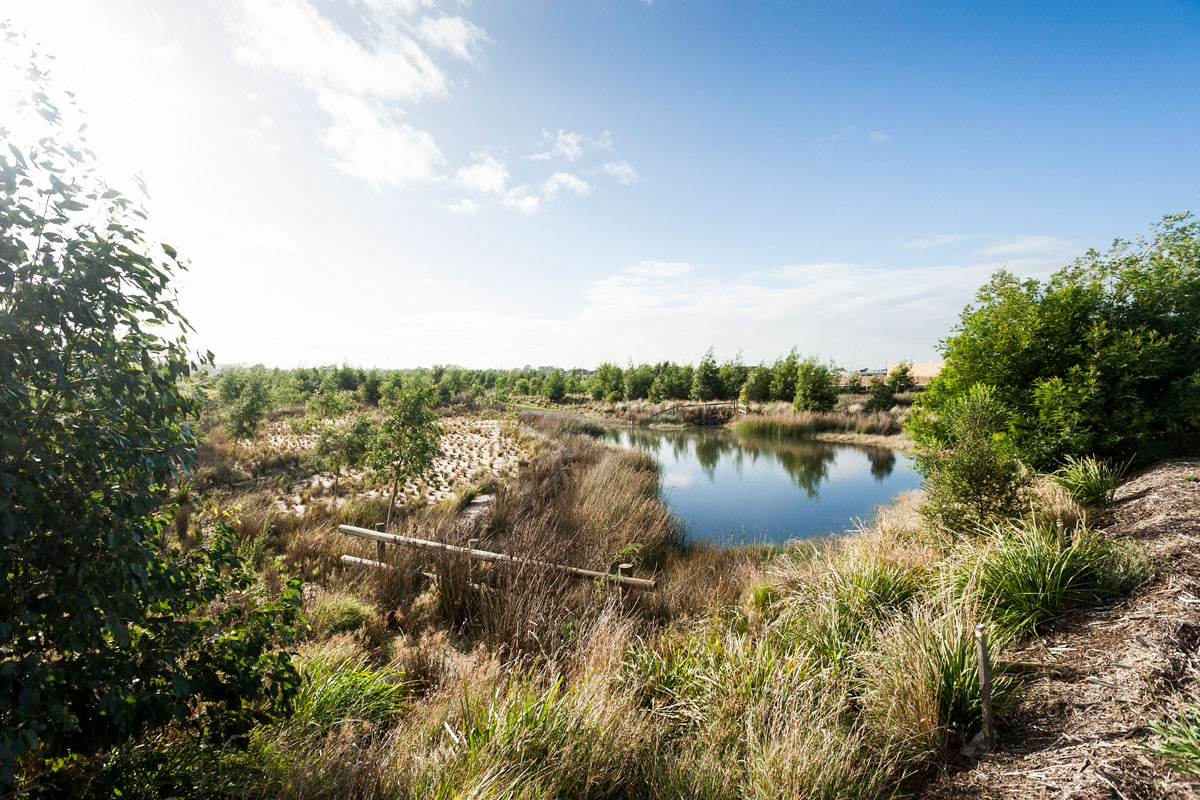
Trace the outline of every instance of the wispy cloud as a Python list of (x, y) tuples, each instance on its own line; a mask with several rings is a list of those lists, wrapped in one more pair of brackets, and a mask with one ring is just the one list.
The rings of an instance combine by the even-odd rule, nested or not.
[(468, 198), (463, 198), (458, 201), (448, 206), (449, 210), (456, 214), (467, 215), (472, 215), (478, 212), (478, 206), (475, 202)]
[(905, 242), (902, 246), (907, 249), (931, 249), (941, 247), (963, 241), (971, 237), (965, 234), (939, 234), (933, 236), (915, 239)]
[(587, 195), (590, 191), (590, 185), (584, 180), (573, 174), (558, 171), (542, 182), (542, 193), (548, 199), (553, 199), (563, 189), (572, 191), (577, 195)]
[(528, 186), (523, 185), (514, 188), (505, 194), (501, 201), (502, 206), (513, 209), (525, 215), (532, 215), (538, 211), (540, 204), (539, 197), (530, 193)]
[(868, 140), (874, 143), (880, 144), (892, 141), (892, 136), (884, 132), (877, 130), (872, 130), (867, 135)]
[(577, 160), (587, 153), (595, 150), (612, 151), (611, 134), (605, 130), (600, 136), (593, 138), (577, 132), (571, 132), (561, 129), (556, 133), (542, 131), (543, 145), (546, 149), (524, 157), (530, 160), (539, 161), (560, 158), (572, 162)]
[(626, 185), (634, 183), (641, 179), (636, 169), (627, 161), (622, 160), (605, 163), (600, 167), (600, 171), (614, 178), (621, 184)]
[(1009, 240), (1000, 242), (977, 251), (979, 255), (1008, 256), (1018, 255), (1027, 256), (1059, 254), (1080, 248), (1081, 244), (1079, 240), (1040, 235), (1023, 235)]
[(222, 6), (224, 21), (233, 38), (235, 58), (247, 66), (282, 75), (313, 94), (318, 107), (329, 117), (328, 127), (319, 135), (338, 169), (379, 189), (436, 179), (444, 159), (432, 135), (399, 120), (405, 105), (426, 98), (448, 95), (449, 78), (434, 56), (436, 52), (473, 62), (477, 48), (487, 39), (484, 31), (463, 18), (441, 14), (435, 3), (424, 0), (361, 0), (373, 22), (370, 39), (351, 35), (307, 0), (227, 0)]

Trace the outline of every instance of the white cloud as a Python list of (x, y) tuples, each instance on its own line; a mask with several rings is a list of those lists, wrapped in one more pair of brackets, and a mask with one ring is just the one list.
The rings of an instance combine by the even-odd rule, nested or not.
[(560, 129), (555, 135), (543, 130), (543, 140), (549, 149), (524, 157), (531, 160), (548, 160), (554, 158), (562, 158), (568, 161), (576, 161), (586, 153), (597, 150), (612, 151), (611, 134), (605, 130), (599, 137), (591, 138), (576, 132), (570, 132)]
[(537, 196), (529, 194), (527, 186), (518, 186), (508, 192), (501, 200), (501, 204), (505, 207), (513, 209), (525, 215), (531, 215), (537, 212), (540, 202)]
[(440, 15), (434, 3), (421, 0), (362, 0), (372, 17), (374, 35), (368, 42), (355, 37), (324, 15), (309, 0), (228, 0), (222, 5), (226, 26), (233, 37), (235, 58), (242, 64), (289, 78), (316, 97), (318, 107), (329, 116), (329, 126), (319, 134), (321, 142), (332, 152), (336, 168), (377, 188), (436, 179), (443, 159), (432, 135), (398, 120), (405, 104), (448, 94), (448, 76), (421, 43), (457, 58), (474, 60), (474, 51), (487, 37), (482, 29), (461, 18)]
[(631, 184), (640, 180), (640, 176), (634, 167), (627, 161), (622, 161), (606, 162), (600, 169), (605, 173), (613, 177), (620, 183), (626, 185)]
[(1079, 248), (1082, 244), (1077, 240), (1050, 236), (1032, 235), (1024, 235), (982, 249), (976, 252), (982, 255), (1008, 256), (1013, 255), (1028, 255), (1059, 254)]
[(477, 204), (468, 198), (463, 198), (449, 206), (450, 210), (455, 213), (465, 215), (474, 215), (478, 210)]
[(504, 192), (508, 180), (510, 176), (507, 167), (501, 162), (490, 156), (479, 154), (472, 154), (476, 161), (473, 165), (459, 168), (456, 172), (455, 182), (461, 186), (483, 194), (500, 194)]
[(460, 16), (423, 17), (418, 29), (420, 37), (431, 46), (443, 50), (460, 59), (471, 62), (475, 62), (477, 49), (487, 40), (485, 31)]
[(907, 249), (931, 249), (963, 241), (969, 238), (966, 234), (939, 234), (933, 236), (911, 240), (901, 245)]
[(694, 271), (694, 266), (686, 262), (641, 261), (636, 265), (623, 270), (618, 274), (639, 279), (653, 280), (680, 276), (688, 274)]
[(570, 173), (557, 172), (542, 182), (542, 193), (548, 199), (553, 199), (561, 189), (568, 189), (581, 196), (586, 195), (590, 192), (590, 185), (584, 180)]
[(892, 136), (881, 131), (873, 130), (867, 134), (867, 139), (872, 142), (880, 144), (889, 142), (892, 140)]

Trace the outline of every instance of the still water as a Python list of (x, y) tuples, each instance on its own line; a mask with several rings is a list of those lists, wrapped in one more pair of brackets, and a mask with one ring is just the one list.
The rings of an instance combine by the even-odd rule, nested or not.
[(744, 530), (746, 542), (777, 542), (841, 532), (853, 527), (855, 519), (870, 520), (877, 506), (887, 504), (899, 493), (919, 488), (920, 482), (909, 456), (895, 450), (805, 439), (784, 440), (738, 435), (724, 428), (671, 431), (608, 428), (605, 437), (618, 446), (647, 450), (661, 463), (665, 501), (673, 512), (683, 518), (691, 539), (728, 538), (731, 531), (738, 542)]

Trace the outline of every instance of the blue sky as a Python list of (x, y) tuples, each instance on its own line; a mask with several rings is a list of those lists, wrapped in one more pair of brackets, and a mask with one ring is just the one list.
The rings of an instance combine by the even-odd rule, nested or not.
[(707, 348), (755, 362), (795, 347), (853, 366), (929, 357), (977, 288), (997, 267), (1041, 277), (1087, 249), (1141, 233), (1165, 213), (1200, 208), (1200, 3), (703, 2), (699, 0), (520, 0), (462, 3), (427, 0), (173, 0), (9, 0), (3, 12), (57, 58), (56, 81), (77, 94), (107, 176), (123, 186), (138, 172), (150, 187), (154, 235), (179, 246), (193, 264), (179, 284), (183, 307), (219, 361), (286, 365), (340, 362), (383, 367), (438, 363), (491, 366), (698, 358)]

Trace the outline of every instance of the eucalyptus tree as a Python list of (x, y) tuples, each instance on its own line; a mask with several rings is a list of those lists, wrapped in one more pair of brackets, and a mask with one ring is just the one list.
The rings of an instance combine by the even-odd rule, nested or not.
[[(201, 389), (194, 379), (213, 358), (192, 354), (186, 339), (191, 329), (177, 309), (170, 279), (185, 267), (172, 246), (152, 244), (141, 227), (145, 212), (97, 177), (90, 152), (62, 132), (62, 116), (34, 59), (30, 100), (18, 109), (50, 130), (37, 144), (27, 144), (0, 130), (0, 156), (0, 789), (15, 779), (17, 763), (34, 771), (113, 747), (165, 723), (193, 726), (215, 738), (235, 737), (264, 716), (287, 705), (298, 687), (290, 655), (279, 648), (294, 634), (300, 596), (291, 583), (276, 599), (261, 598), (248, 570), (238, 561), (232, 528), (218, 523), (202, 545), (183, 555), (166, 541), (168, 487), (195, 468), (197, 435), (190, 421), (202, 405)], [(219, 602), (233, 591), (239, 602)]]

